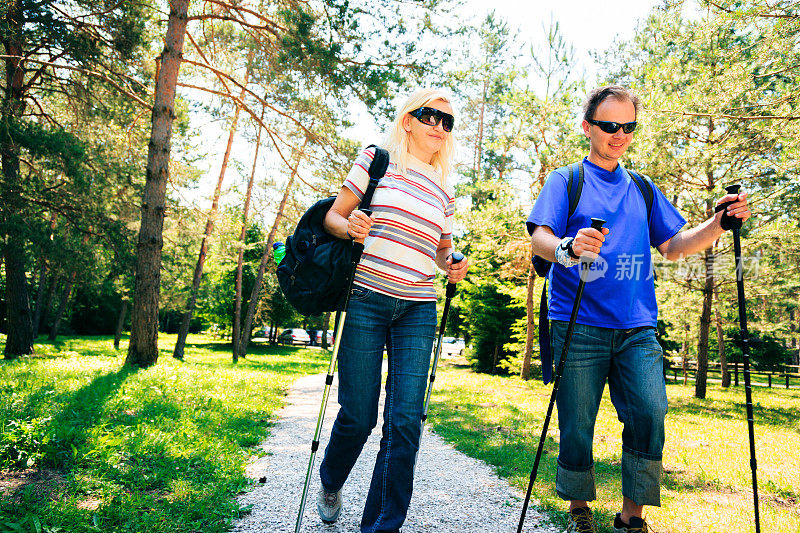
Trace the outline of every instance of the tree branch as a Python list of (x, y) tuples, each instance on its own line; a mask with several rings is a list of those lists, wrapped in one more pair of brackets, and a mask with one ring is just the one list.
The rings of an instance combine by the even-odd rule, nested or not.
[[(27, 58), (26, 61), (37, 63), (45, 66), (49, 66), (55, 69), (64, 69), (82, 73), (102, 80), (108, 83), (118, 90), (120, 93), (124, 94), (141, 105), (151, 110), (151, 106), (137, 95), (124, 88), (118, 83), (107, 76), (99, 72), (69, 65), (53, 63), (48, 61), (44, 61), (31, 58)], [(21, 59), (21, 56), (16, 56), (0, 55), (0, 59), (13, 58), (17, 58)]]
[(234, 22), (240, 25), (254, 29), (267, 31), (276, 37), (280, 37), (280, 34), (275, 30), (265, 25), (258, 25), (249, 23), (237, 17), (221, 15), (209, 14), (204, 15), (196, 15), (187, 18), (191, 21), (196, 20), (204, 21), (207, 20), (217, 20)]
[(669, 114), (694, 117), (721, 118), (735, 120), (800, 120), (800, 116), (794, 116), (790, 115), (784, 116), (771, 116), (767, 115), (745, 116), (740, 116), (724, 114), (704, 113), (695, 113), (683, 111), (668, 110), (654, 109), (653, 111), (657, 113)]
[[(763, 13), (755, 13), (754, 16), (764, 18), (774, 18), (791, 20), (800, 18), (800, 15), (792, 14), (784, 14), (761, 12)], [(733, 9), (725, 7), (714, 1), (710, 0), (706, 0), (708, 4), (726, 13), (731, 14), (737, 12)], [(787, 11), (793, 7), (793, 4), (786, 7)]]
[(800, 63), (792, 65), (782, 69), (772, 72), (763, 74), (755, 75), (754, 78), (761, 78), (773, 76), (779, 74), (795, 69), (800, 68)]
[[(186, 59), (184, 59), (184, 63), (190, 64), (199, 67), (208, 69), (217, 75), (225, 78), (241, 89), (243, 93), (248, 95), (255, 99), (258, 103), (284, 117), (296, 124), (303, 132), (312, 138), (316, 138), (316, 135), (305, 127), (302, 122), (283, 111), (275, 107), (256, 94), (230, 75), (209, 65)], [(177, 85), (207, 92), (228, 98), (242, 106), (243, 109), (247, 109), (249, 114), (261, 125), (261, 122), (257, 115), (239, 98), (231, 94), (204, 87), (179, 82)]]

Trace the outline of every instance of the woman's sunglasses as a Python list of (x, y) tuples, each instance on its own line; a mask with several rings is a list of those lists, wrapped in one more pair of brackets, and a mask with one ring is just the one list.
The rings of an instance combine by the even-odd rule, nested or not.
[(430, 107), (421, 107), (409, 112), (410, 115), (416, 118), (421, 122), (429, 126), (437, 126), (441, 121), (442, 129), (446, 132), (451, 132), (454, 124), (454, 119), (453, 115), (441, 111)]
[(598, 126), (603, 132), (610, 134), (615, 134), (621, 127), (625, 134), (629, 134), (633, 132), (637, 126), (637, 122), (635, 121), (622, 124), (620, 123), (609, 121), (600, 121), (592, 119), (586, 119), (588, 123)]

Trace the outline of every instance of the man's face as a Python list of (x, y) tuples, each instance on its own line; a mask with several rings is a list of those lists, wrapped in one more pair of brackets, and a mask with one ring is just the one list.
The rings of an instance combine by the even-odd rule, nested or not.
[[(617, 132), (613, 134), (606, 133), (597, 126), (589, 124), (585, 119), (582, 124), (585, 134), (590, 140), (591, 151), (597, 158), (610, 162), (616, 162), (624, 153), (633, 139), (633, 132), (625, 134), (620, 127)], [(621, 124), (636, 121), (636, 111), (632, 102), (626, 99), (620, 100), (613, 97), (608, 97), (598, 106), (592, 118), (599, 121), (611, 121)]]

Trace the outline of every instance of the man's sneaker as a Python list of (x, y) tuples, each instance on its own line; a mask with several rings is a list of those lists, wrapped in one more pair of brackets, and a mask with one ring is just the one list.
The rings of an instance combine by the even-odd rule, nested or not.
[(334, 492), (327, 492), (324, 488), (320, 488), (317, 499), (317, 509), (322, 521), (327, 524), (332, 524), (338, 519), (342, 506), (341, 490)]
[(585, 507), (570, 510), (568, 520), (568, 525), (565, 533), (596, 533), (594, 519), (590, 508)]
[(631, 517), (629, 525), (624, 523), (621, 518), (621, 514), (617, 513), (614, 520), (614, 533), (646, 533), (650, 531), (644, 519), (637, 517)]

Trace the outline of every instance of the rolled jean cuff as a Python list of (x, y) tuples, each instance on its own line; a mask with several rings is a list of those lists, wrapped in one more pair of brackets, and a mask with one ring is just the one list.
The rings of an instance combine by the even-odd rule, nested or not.
[(573, 469), (564, 465), (560, 461), (557, 463), (556, 484), (556, 493), (564, 500), (575, 500), (592, 501), (596, 499), (595, 475), (594, 463), (587, 468), (581, 469)]
[(621, 463), (622, 467), (622, 495), (634, 501), (637, 505), (660, 506), (660, 480), (662, 469), (662, 461), (639, 456), (627, 450), (623, 450)]

